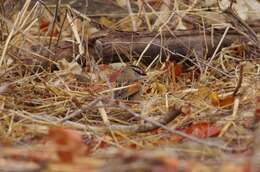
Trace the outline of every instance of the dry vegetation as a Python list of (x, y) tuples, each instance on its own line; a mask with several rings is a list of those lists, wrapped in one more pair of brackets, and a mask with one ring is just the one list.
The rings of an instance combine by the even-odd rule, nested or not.
[[(260, 130), (259, 126), (260, 112), (260, 43), (259, 39), (260, 27), (259, 17), (260, 3), (256, 0), (230, 2), (226, 0), (221, 1), (161, 0), (151, 0), (69, 1), (65, 4), (58, 1), (32, 1), (0, 0), (0, 156), (0, 171), (10, 172), (103, 171), (225, 171), (260, 171), (259, 155), (260, 151)], [(128, 72), (134, 68), (143, 73), (142, 77), (135, 79)]]

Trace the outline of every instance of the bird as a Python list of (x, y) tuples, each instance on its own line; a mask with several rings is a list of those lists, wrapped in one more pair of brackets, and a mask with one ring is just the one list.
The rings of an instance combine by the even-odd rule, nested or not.
[(116, 87), (124, 87), (130, 85), (132, 85), (131, 86), (117, 90), (114, 93), (114, 98), (117, 99), (130, 99), (134, 98), (134, 96), (141, 92), (141, 88), (142, 84), (141, 81), (145, 78), (146, 74), (144, 70), (141, 68), (137, 66), (133, 65), (126, 65), (121, 71), (119, 76), (117, 77), (115, 81), (116, 83)]

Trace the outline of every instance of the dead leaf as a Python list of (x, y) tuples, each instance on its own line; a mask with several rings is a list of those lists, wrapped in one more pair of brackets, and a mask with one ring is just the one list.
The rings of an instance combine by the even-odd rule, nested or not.
[[(50, 22), (45, 19), (44, 20), (43, 18), (39, 20), (39, 27), (40, 31), (44, 33), (48, 32), (50, 24)], [(52, 36), (57, 36), (59, 33), (57, 29), (54, 29), (53, 33), (52, 31)]]
[(179, 77), (183, 72), (182, 67), (180, 64), (175, 63), (172, 70), (174, 71), (175, 77)]
[(201, 123), (194, 124), (190, 127), (186, 129), (185, 128), (185, 133), (192, 135), (199, 138), (206, 138), (218, 135), (220, 133), (220, 129), (214, 126), (212, 126), (208, 123), (205, 122)]
[(169, 73), (167, 74), (173, 78), (171, 79), (176, 79), (178, 77), (183, 73), (182, 66), (180, 64), (173, 62), (167, 62), (165, 68), (163, 69), (167, 71), (165, 72)]
[(81, 135), (77, 132), (73, 130), (57, 127), (53, 127), (49, 129), (48, 139), (52, 141), (54, 143), (59, 159), (63, 162), (71, 162), (76, 158), (74, 157), (82, 155), (87, 151), (87, 147), (83, 144), (83, 141)]
[(39, 23), (39, 27), (41, 32), (47, 32), (49, 24), (49, 22), (48, 21), (44, 19), (40, 19)]
[(227, 96), (223, 98), (220, 98), (218, 94), (214, 92), (212, 93), (211, 93), (209, 97), (210, 97), (212, 105), (216, 107), (223, 108), (233, 105), (235, 98), (233, 95)]
[(177, 170), (180, 165), (180, 161), (178, 159), (172, 158), (164, 158), (163, 160), (168, 170), (169, 169), (173, 171)]
[(198, 172), (213, 172), (213, 169), (211, 168), (207, 165), (201, 163), (195, 162), (191, 162), (188, 167), (190, 168), (185, 171)]
[(220, 168), (219, 171), (226, 172), (244, 172), (244, 170), (242, 166), (240, 165), (239, 165), (232, 163), (227, 163), (223, 164)]
[(256, 104), (255, 115), (256, 121), (260, 121), (260, 96), (257, 96), (255, 100)]
[[(185, 133), (196, 137), (205, 139), (206, 138), (216, 136), (220, 133), (220, 129), (218, 127), (212, 126), (208, 123), (204, 122), (200, 123), (199, 123), (191, 125), (189, 128), (181, 129), (177, 130), (180, 131), (185, 132)], [(183, 140), (184, 138), (180, 136), (176, 135), (172, 135), (170, 139), (173, 142), (177, 143)]]

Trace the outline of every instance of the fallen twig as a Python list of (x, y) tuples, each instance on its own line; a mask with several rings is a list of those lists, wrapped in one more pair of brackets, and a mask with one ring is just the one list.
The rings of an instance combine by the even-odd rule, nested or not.
[(210, 147), (215, 147), (223, 150), (232, 152), (236, 151), (239, 152), (244, 150), (247, 148), (233, 148), (217, 144), (217, 143), (206, 141), (203, 140), (185, 133), (168, 127), (162, 124), (157, 121), (152, 120), (147, 118), (145, 118), (138, 114), (134, 112), (130, 109), (125, 106), (124, 104), (120, 103), (119, 105), (122, 109), (126, 110), (135, 116), (140, 118), (150, 123), (168, 131), (172, 133), (190, 140), (200, 144), (206, 145)]
[(241, 87), (243, 79), (243, 72), (244, 66), (245, 65), (241, 64), (239, 74), (239, 79), (236, 87), (233, 93), (233, 96), (236, 96), (238, 92)]
[[(160, 119), (156, 120), (156, 123), (158, 123), (161, 125), (156, 125), (155, 123), (151, 123), (149, 119), (148, 121), (147, 118), (143, 118), (146, 122), (146, 119), (148, 123), (141, 124), (137, 124), (129, 126), (118, 125), (114, 125), (111, 127), (113, 130), (125, 132), (136, 133), (148, 132), (159, 128), (166, 125), (170, 122), (172, 121), (181, 114), (181, 110), (173, 107), (167, 112), (168, 113), (162, 114)], [(140, 117), (139, 115), (138, 117)], [(154, 121), (153, 119), (152, 121)]]

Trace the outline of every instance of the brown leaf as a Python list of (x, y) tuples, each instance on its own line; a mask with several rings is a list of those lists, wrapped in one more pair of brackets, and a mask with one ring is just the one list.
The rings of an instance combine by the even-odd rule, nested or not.
[(177, 170), (180, 165), (180, 161), (178, 159), (172, 158), (164, 158), (163, 160), (168, 170), (169, 169), (170, 169), (174, 171)]
[(233, 95), (227, 96), (223, 98), (220, 98), (218, 94), (214, 92), (210, 95), (211, 102), (213, 106), (222, 108), (227, 107), (231, 105), (233, 105), (235, 98)]
[(260, 121), (260, 96), (257, 96), (255, 101), (256, 103), (255, 116), (257, 122)]
[[(192, 135), (199, 138), (206, 138), (216, 136), (220, 133), (220, 129), (218, 127), (212, 126), (208, 123), (204, 122), (200, 123), (199, 123), (191, 125), (189, 128), (182, 129), (178, 130), (181, 131), (187, 134)], [(183, 137), (175, 135), (172, 135), (171, 137), (171, 141), (174, 142), (179, 142), (183, 140)]]
[(81, 135), (77, 132), (73, 130), (58, 127), (54, 127), (49, 129), (49, 133), (48, 138), (54, 143), (59, 159), (63, 162), (72, 162), (76, 156), (81, 155), (85, 152), (86, 152), (87, 148), (83, 143), (83, 141)]
[(185, 130), (186, 133), (197, 137), (200, 138), (206, 138), (218, 135), (220, 133), (220, 129), (214, 126), (212, 126), (208, 123), (204, 122), (202, 123), (194, 124), (190, 127), (186, 129)]
[(175, 79), (180, 76), (183, 72), (182, 67), (181, 65), (174, 62), (167, 62), (165, 68), (166, 71), (169, 75), (170, 77), (171, 75), (172, 79)]
[(42, 32), (47, 32), (49, 24), (49, 22), (48, 21), (44, 19), (40, 19), (39, 23), (39, 27)]
[[(44, 33), (48, 32), (49, 26), (50, 26), (50, 22), (45, 19), (41, 18), (43, 19), (40, 19), (39, 24), (40, 31)], [(52, 32), (52, 36), (58, 36), (59, 33), (57, 29), (56, 29)]]

